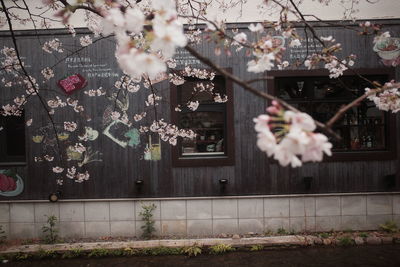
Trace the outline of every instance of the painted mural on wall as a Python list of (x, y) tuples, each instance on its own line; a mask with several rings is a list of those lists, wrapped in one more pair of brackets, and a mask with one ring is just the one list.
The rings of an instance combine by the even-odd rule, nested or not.
[(115, 143), (124, 148), (128, 146), (133, 147), (137, 147), (140, 143), (140, 133), (138, 129), (133, 127), (131, 122), (129, 120), (127, 112), (129, 108), (129, 96), (128, 92), (134, 92), (136, 88), (130, 90), (122, 90), (120, 89), (128, 84), (122, 77), (122, 82), (116, 81), (116, 88), (120, 90), (118, 93), (114, 93), (107, 98), (115, 104), (112, 106), (108, 106), (105, 110), (103, 114), (103, 127), (105, 127), (103, 133), (106, 136)]
[(152, 161), (156, 161), (161, 160), (161, 142), (160, 138), (155, 139), (156, 141), (155, 143), (154, 141), (154, 137), (153, 140), (151, 135), (149, 135), (148, 138), (148, 142), (146, 145), (144, 153), (144, 160)]
[(373, 50), (378, 54), (381, 59), (383, 64), (386, 66), (392, 66), (394, 67), (399, 65), (400, 63), (400, 38), (386, 37), (388, 38), (382, 38), (377, 40), (374, 45)]
[(84, 88), (87, 84), (88, 83), (87, 81), (82, 75), (78, 74), (73, 74), (58, 81), (58, 86), (63, 89), (65, 93), (69, 95), (73, 93), (75, 91)]
[(24, 189), (24, 184), (23, 180), (19, 175), (12, 171), (7, 169), (0, 170), (0, 196), (8, 197), (12, 197), (20, 195), (23, 191)]

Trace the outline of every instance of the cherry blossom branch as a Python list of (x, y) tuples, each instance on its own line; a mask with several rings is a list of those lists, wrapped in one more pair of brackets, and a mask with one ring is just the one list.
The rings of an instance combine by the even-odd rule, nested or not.
[[(61, 151), (60, 146), (61, 148), (59, 141), (57, 137), (57, 132), (53, 118), (51, 117), (49, 109), (47, 107), (45, 102), (39, 93), (34, 82), (33, 81), (25, 68), (20, 56), (19, 51), (17, 44), (17, 42), (11, 21), (11, 19), (5, 5), (4, 0), (0, 0), (4, 12), (6, 16), (14, 47), (18, 61), (20, 65), (21, 69), (26, 77), (29, 81), (37, 96), (38, 96), (43, 108), (45, 109), (49, 119), (53, 127), (53, 132), (54, 130), (55, 137), (59, 151)], [(61, 152), (58, 154), (60, 162), (62, 162), (63, 157)]]
[(88, 6), (83, 5), (79, 5), (73, 6), (72, 5), (67, 2), (69, 1), (63, 0), (59, 0), (67, 9), (73, 13), (77, 10), (82, 9), (82, 10), (86, 10), (94, 13), (100, 16), (102, 16), (102, 14), (97, 10)]
[[(235, 83), (239, 85), (244, 89), (254, 94), (255, 95), (267, 100), (276, 101), (280, 103), (283, 107), (289, 110), (293, 111), (297, 113), (300, 111), (280, 98), (274, 96), (258, 90), (252, 87), (241, 79), (225, 70), (213, 62), (209, 59), (203, 56), (194, 49), (188, 45), (184, 48), (194, 56), (217, 72), (221, 74)], [(329, 127), (319, 121), (315, 121), (316, 125), (323, 131), (329, 134), (340, 141), (342, 138)]]

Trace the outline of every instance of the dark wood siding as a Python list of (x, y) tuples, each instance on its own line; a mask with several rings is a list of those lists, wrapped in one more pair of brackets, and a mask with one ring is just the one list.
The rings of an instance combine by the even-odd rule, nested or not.
[[(79, 184), (64, 178), (64, 186), (58, 187), (55, 182), (56, 176), (52, 173), (49, 162), (35, 163), (33, 158), (43, 152), (41, 145), (31, 142), (37, 128), (47, 125), (49, 121), (44, 112), (38, 112), (40, 104), (36, 98), (26, 106), (25, 114), (26, 118), (33, 118), (33, 126), (26, 128), (27, 163), (23, 166), (0, 166), (0, 169), (14, 168), (23, 178), (25, 183), (25, 190), (20, 196), (12, 198), (0, 197), (0, 200), (25, 199), (46, 199), (51, 192), (62, 190), (62, 197), (66, 199), (160, 197), (279, 194), (383, 191), (388, 190), (397, 192), (400, 188), (400, 159), (388, 160), (309, 163), (300, 168), (294, 169), (281, 167), (257, 148), (253, 118), (265, 112), (266, 102), (245, 91), (233, 84), (234, 94), (234, 110), (235, 164), (231, 166), (209, 167), (189, 167), (171, 168), (171, 152), (168, 144), (162, 143), (160, 161), (143, 161), (143, 150), (146, 137), (142, 136), (140, 146), (123, 148), (113, 142), (103, 134), (102, 114), (107, 106), (113, 107), (113, 102), (102, 97), (88, 98), (81, 90), (72, 95), (86, 106), (85, 112), (93, 119), (89, 122), (69, 108), (64, 108), (65, 112), (56, 111), (55, 120), (59, 122), (76, 120), (99, 131), (99, 138), (90, 145), (103, 153), (102, 162), (95, 162), (85, 165), (91, 176), (89, 181)], [(63, 55), (49, 56), (43, 57), (39, 42), (52, 39), (55, 35), (64, 42), (66, 49), (71, 45), (79, 46), (78, 39), (71, 43), (68, 36), (62, 34), (63, 31), (54, 30), (52, 37), (44, 34), (36, 38), (31, 31), (19, 32), (18, 42), (22, 53), (29, 64), (28, 70), (38, 77), (43, 66), (56, 63)], [(323, 36), (332, 35), (342, 44), (344, 56), (354, 52), (358, 54), (356, 68), (383, 68), (372, 48), (372, 37), (359, 37), (354, 33), (335, 28), (322, 27), (318, 29)], [(112, 71), (121, 75), (114, 57), (115, 45), (112, 38), (106, 38), (97, 42), (87, 49), (83, 49), (77, 56), (90, 58), (93, 64), (106, 64)], [(233, 74), (249, 80), (258, 76), (248, 73), (246, 64), (248, 60), (242, 51), (230, 56), (221, 56), (215, 60), (222, 67), (231, 68)], [(129, 117), (141, 111), (145, 97), (149, 94), (149, 90), (142, 87), (139, 92), (130, 95)], [(159, 112), (168, 122), (170, 117), (169, 96), (169, 84), (165, 81), (155, 85), (163, 97), (163, 104)], [(68, 68), (66, 62), (55, 67), (56, 78), (49, 89), (62, 93), (54, 82), (63, 76), (74, 72), (83, 73), (84, 67)], [(111, 89), (117, 78), (90, 78), (86, 90), (101, 87)], [(393, 36), (400, 36), (399, 21), (384, 21), (385, 26)], [(396, 186), (389, 188), (385, 187), (384, 176), (396, 173)], [(213, 58), (214, 45), (205, 43), (199, 49), (203, 54)], [(1, 32), (0, 47), (12, 45), (7, 32)], [(253, 84), (258, 90), (268, 91), (265, 81)], [(2, 87), (0, 99), (2, 104), (10, 97)], [(307, 187), (303, 177), (312, 177), (310, 188)], [(55, 96), (54, 92), (42, 90), (42, 94)], [(219, 179), (225, 179), (229, 182), (224, 186), (220, 185)], [(144, 120), (150, 124), (154, 116), (150, 115)], [(396, 78), (400, 78), (400, 68), (396, 67)], [(143, 180), (142, 185), (137, 185), (136, 180)], [(397, 133), (396, 142), (400, 144), (400, 137)], [(400, 146), (397, 145), (397, 156), (400, 151)], [(233, 27), (245, 28), (244, 24)], [(84, 29), (77, 34), (86, 34)], [(400, 123), (397, 115), (397, 126)]]

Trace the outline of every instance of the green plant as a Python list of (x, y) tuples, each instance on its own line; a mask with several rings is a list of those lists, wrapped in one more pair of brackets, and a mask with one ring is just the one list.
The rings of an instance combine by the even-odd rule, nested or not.
[(35, 239), (26, 239), (21, 241), (21, 245), (29, 245), (37, 243), (37, 240)]
[(122, 250), (124, 251), (123, 254), (125, 256), (132, 256), (137, 254), (138, 253), (137, 250), (134, 249), (130, 247), (127, 247)]
[(379, 226), (381, 230), (382, 230), (389, 233), (395, 233), (399, 231), (397, 224), (393, 221), (388, 221), (383, 224), (382, 224)]
[(228, 252), (236, 250), (231, 245), (223, 244), (217, 244), (215, 245), (210, 247), (210, 253), (213, 254), (222, 254)]
[(52, 250), (45, 250), (41, 248), (34, 254), (35, 258), (42, 259), (56, 258), (58, 254), (57, 253), (56, 251)]
[(369, 234), (365, 232), (361, 232), (360, 234), (359, 232), (359, 237), (363, 238), (367, 238), (369, 235)]
[(273, 231), (268, 229), (268, 231), (267, 229), (264, 233), (265, 236), (270, 236), (274, 235), (274, 232)]
[(321, 233), (318, 235), (322, 238), (327, 238), (331, 235), (329, 233), (323, 232), (325, 233)]
[(47, 218), (47, 223), (42, 228), (42, 230), (45, 235), (44, 239), (43, 239), (45, 243), (47, 243), (51, 244), (56, 243), (58, 239), (58, 234), (57, 236), (58, 230), (56, 229), (57, 217), (53, 215), (49, 216), (45, 215)]
[(188, 247), (186, 247), (182, 249), (183, 253), (184, 253), (191, 257), (192, 256), (196, 256), (202, 253), (202, 248), (200, 247), (196, 244), (193, 245)]
[(26, 260), (30, 258), (30, 255), (26, 253), (20, 252), (18, 252), (18, 253), (14, 255), (14, 259), (18, 261), (22, 260)]
[(0, 225), (0, 244), (4, 242), (6, 239), (5, 231), (1, 228), (4, 226)]
[(289, 235), (296, 235), (297, 234), (295, 230), (293, 228), (289, 233)]
[(338, 240), (338, 244), (341, 246), (346, 246), (353, 245), (354, 243), (353, 239), (351, 237), (347, 236), (342, 236), (344, 237), (339, 237)]
[(287, 231), (283, 228), (278, 228), (277, 233), (277, 234), (282, 235), (288, 235), (289, 234), (288, 231)]
[(141, 226), (142, 231), (143, 229), (142, 238), (147, 239), (151, 238), (152, 237), (155, 230), (154, 225), (155, 221), (153, 219), (153, 212), (156, 208), (157, 207), (153, 202), (152, 204), (146, 205), (142, 205), (142, 209), (143, 209), (139, 214), (144, 222), (144, 225)]
[(93, 258), (91, 257), (97, 258), (109, 256), (110, 254), (108, 250), (103, 248), (96, 248), (92, 250), (88, 255), (88, 257)]
[(182, 253), (182, 249), (181, 248), (167, 247), (159, 246), (161, 247), (145, 248), (140, 251), (140, 254), (145, 255), (157, 256), (160, 255), (178, 255)]
[(250, 251), (260, 251), (264, 249), (264, 246), (260, 244), (255, 244), (257, 245), (252, 245), (250, 249)]
[(84, 250), (83, 250), (79, 248), (75, 248), (65, 252), (62, 256), (62, 258), (77, 258), (83, 256), (85, 254)]

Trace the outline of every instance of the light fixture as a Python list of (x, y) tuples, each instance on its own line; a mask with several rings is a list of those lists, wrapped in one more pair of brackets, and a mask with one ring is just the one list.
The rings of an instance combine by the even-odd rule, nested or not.
[(224, 185), (228, 183), (228, 180), (226, 179), (219, 179), (219, 183), (222, 185)]
[(313, 177), (309, 176), (304, 177), (302, 178), (303, 180), (304, 186), (307, 191), (311, 189), (312, 181), (313, 181)]
[(48, 198), (50, 202), (57, 202), (61, 196), (62, 194), (62, 193), (59, 189), (58, 191), (51, 193)]

